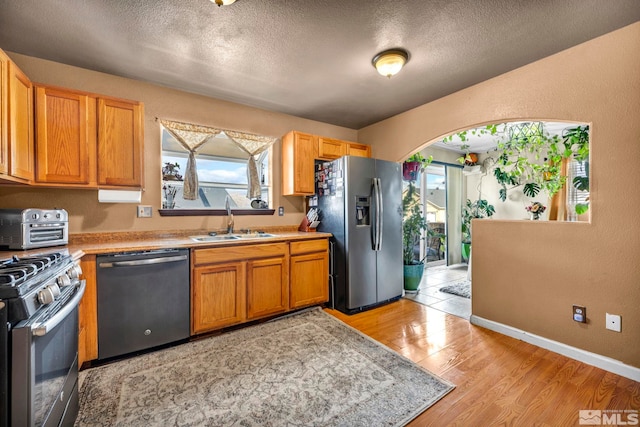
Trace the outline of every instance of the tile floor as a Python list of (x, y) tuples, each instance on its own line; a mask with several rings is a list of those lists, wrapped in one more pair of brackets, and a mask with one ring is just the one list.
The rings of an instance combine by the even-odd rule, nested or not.
[(419, 289), (417, 293), (405, 293), (404, 297), (436, 309), (462, 318), (469, 319), (471, 314), (471, 300), (466, 298), (446, 293), (440, 292), (439, 288), (446, 286), (447, 284), (466, 279), (467, 275), (467, 264), (458, 264), (450, 266), (429, 263), (426, 268)]

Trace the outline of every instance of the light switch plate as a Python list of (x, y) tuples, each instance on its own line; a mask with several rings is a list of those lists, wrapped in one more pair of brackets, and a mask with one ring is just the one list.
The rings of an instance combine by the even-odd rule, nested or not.
[(148, 218), (152, 217), (152, 206), (146, 205), (138, 205), (137, 208), (137, 217), (142, 218)]
[(621, 332), (621, 316), (619, 315), (612, 314), (606, 313), (606, 328), (613, 331), (620, 332)]

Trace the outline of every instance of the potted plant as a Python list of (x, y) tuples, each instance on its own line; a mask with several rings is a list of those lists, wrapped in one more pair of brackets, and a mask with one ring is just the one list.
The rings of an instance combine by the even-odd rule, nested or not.
[(166, 162), (162, 168), (163, 180), (168, 181), (181, 181), (183, 176), (179, 174), (180, 169), (180, 165), (177, 163)]
[(403, 252), (404, 274), (404, 290), (410, 292), (417, 292), (424, 272), (424, 258), (420, 258), (420, 248), (419, 244), (423, 237), (430, 237), (436, 234), (430, 229), (425, 217), (424, 217), (419, 195), (413, 181), (409, 181), (408, 187), (405, 191), (403, 198)]
[(432, 162), (433, 158), (430, 155), (429, 158), (425, 158), (419, 151), (405, 160), (403, 164), (403, 179), (407, 181), (414, 181), (417, 179), (419, 172)]
[(462, 214), (462, 256), (465, 261), (469, 261), (471, 246), (471, 221), (475, 218), (484, 218), (491, 217), (495, 212), (494, 206), (484, 199), (479, 199), (473, 202), (469, 199), (467, 199)]

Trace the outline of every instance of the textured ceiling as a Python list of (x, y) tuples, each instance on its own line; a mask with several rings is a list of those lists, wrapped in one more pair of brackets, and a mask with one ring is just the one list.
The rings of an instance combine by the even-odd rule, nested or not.
[[(330, 0), (239, 0), (230, 6), (218, 7), (208, 0), (0, 0), (0, 49), (154, 83), (187, 91), (356, 129), (381, 120), (606, 33), (640, 20), (640, 0)], [(410, 61), (401, 73), (390, 79), (377, 75), (370, 62), (377, 52), (394, 47), (402, 47), (410, 51)]]

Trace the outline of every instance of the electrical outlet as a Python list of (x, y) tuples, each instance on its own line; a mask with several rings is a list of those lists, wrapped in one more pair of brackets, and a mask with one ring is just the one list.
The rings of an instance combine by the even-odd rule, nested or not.
[(621, 316), (619, 315), (612, 314), (606, 313), (606, 328), (613, 331), (620, 332), (621, 332)]
[(573, 320), (577, 322), (584, 323), (586, 323), (586, 307), (583, 306), (573, 305)]
[(144, 205), (138, 205), (137, 208), (137, 217), (142, 218), (148, 218), (152, 217), (152, 206)]
[(284, 214), (284, 207), (282, 206), (280, 206), (278, 210), (278, 214), (279, 216), (283, 216)]

